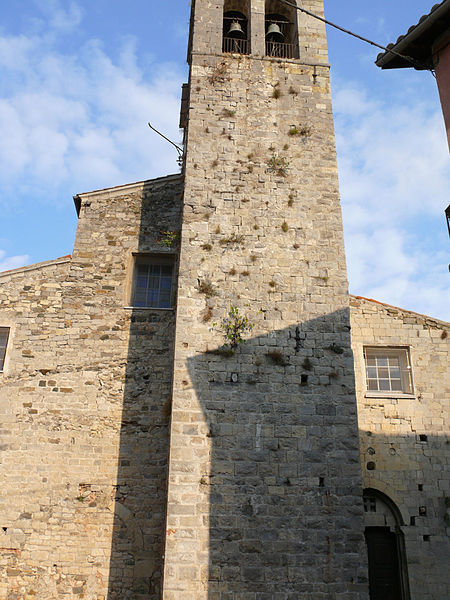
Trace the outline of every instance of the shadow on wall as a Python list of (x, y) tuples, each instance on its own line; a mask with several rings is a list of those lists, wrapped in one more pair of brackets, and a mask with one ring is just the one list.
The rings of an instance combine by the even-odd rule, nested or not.
[[(108, 600), (147, 600), (160, 598), (167, 496), (167, 470), (171, 391), (173, 367), (173, 346), (176, 314), (171, 310), (134, 309), (126, 311), (130, 333), (124, 385), (113, 534), (112, 540)], [(160, 245), (161, 231), (177, 231), (180, 227), (180, 190), (163, 179), (144, 188), (143, 197), (139, 203), (141, 213), (135, 216), (140, 227), (138, 248), (140, 253), (161, 253), (171, 249)], [(131, 253), (127, 250), (125, 260), (131, 261)]]
[(348, 592), (348, 598), (367, 598), (367, 573), (364, 563), (363, 513), (355, 396), (347, 309), (246, 341), (231, 358), (210, 351), (188, 360), (188, 366), (191, 382), (204, 415), (207, 432), (199, 441), (200, 426), (194, 424), (178, 444), (192, 447), (192, 436), (200, 449), (209, 448), (209, 462), (188, 473), (177, 472), (176, 477), (193, 488), (197, 483), (198, 505), (209, 506), (209, 515), (205, 515), (209, 524), (209, 598), (214, 599), (226, 591), (228, 599), (248, 594), (259, 598), (296, 599), (312, 593), (314, 598)]
[[(447, 568), (450, 542), (445, 530), (450, 522), (450, 494), (448, 488), (449, 481), (450, 441), (447, 432), (431, 435), (418, 432), (402, 435), (394, 433), (390, 435), (361, 430), (362, 469), (364, 482), (366, 539), (369, 545), (369, 560), (371, 589), (375, 599), (394, 600), (409, 600), (411, 590), (413, 597), (447, 597), (450, 591), (450, 575)], [(371, 400), (375, 406), (380, 404), (380, 400)]]

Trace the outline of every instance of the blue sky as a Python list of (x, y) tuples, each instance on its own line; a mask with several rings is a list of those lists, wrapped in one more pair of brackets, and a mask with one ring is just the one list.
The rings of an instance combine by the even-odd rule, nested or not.
[[(0, 5), (0, 271), (71, 253), (77, 223), (71, 196), (77, 193), (177, 172), (176, 152), (146, 127), (149, 120), (177, 141), (180, 86), (188, 77), (185, 59), (190, 2), (186, 0), (158, 1), (150, 0), (21, 0)], [(449, 240), (442, 212), (450, 201), (449, 157), (435, 79), (428, 73), (410, 70), (380, 71), (374, 64), (378, 50), (329, 28), (329, 44), (342, 201), (351, 292), (450, 320)], [(393, 41), (433, 6), (430, 0), (380, 0), (371, 3), (358, 0), (325, 0), (327, 18), (383, 44)]]

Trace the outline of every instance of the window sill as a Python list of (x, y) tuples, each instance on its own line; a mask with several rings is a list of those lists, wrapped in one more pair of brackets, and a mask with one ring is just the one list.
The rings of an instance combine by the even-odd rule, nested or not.
[(148, 307), (142, 307), (126, 306), (125, 305), (124, 310), (130, 310), (151, 311), (166, 311), (166, 312), (175, 310), (173, 307), (169, 308)]
[(377, 398), (384, 399), (382, 398), (391, 399), (416, 399), (416, 396), (414, 394), (398, 392), (365, 392), (365, 398)]

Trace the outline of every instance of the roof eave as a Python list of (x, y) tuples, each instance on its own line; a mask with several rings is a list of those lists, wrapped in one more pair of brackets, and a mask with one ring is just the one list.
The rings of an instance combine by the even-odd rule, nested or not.
[[(409, 55), (408, 48), (433, 25), (440, 19), (444, 17), (447, 13), (450, 14), (450, 1), (445, 1), (428, 15), (405, 35), (400, 37), (395, 44), (389, 44), (386, 48), (400, 54)], [(410, 68), (414, 66), (417, 70), (421, 70), (420, 65), (414, 65), (410, 62), (390, 52), (379, 54), (374, 64), (383, 69), (406, 68)], [(424, 64), (423, 69), (427, 68), (427, 64)], [(434, 68), (430, 62), (429, 68)]]

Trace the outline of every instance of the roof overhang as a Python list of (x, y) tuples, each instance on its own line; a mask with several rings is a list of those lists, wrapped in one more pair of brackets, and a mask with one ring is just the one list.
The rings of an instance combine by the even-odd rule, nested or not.
[(417, 61), (415, 65), (409, 61), (390, 52), (380, 53), (376, 61), (376, 65), (383, 69), (408, 68), (414, 67), (418, 70), (435, 68), (433, 56), (440, 46), (439, 42), (445, 43), (450, 35), (450, 0), (445, 0), (439, 4), (435, 4), (429, 14), (422, 16), (417, 25), (412, 26), (405, 35), (400, 36), (394, 44), (389, 44), (387, 48)]

